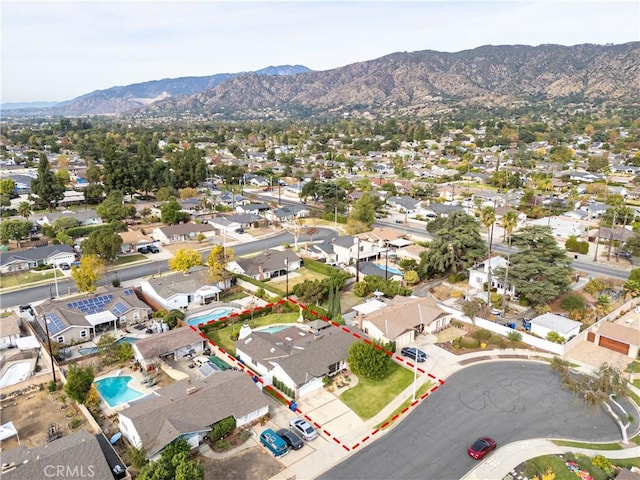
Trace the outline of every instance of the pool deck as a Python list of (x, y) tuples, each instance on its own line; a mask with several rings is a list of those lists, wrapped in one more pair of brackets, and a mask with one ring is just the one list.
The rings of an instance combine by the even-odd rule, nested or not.
[[(9, 369), (14, 365), (24, 363), (29, 363), (29, 378), (34, 375), (36, 366), (37, 358), (26, 358), (28, 359), (23, 359), (11, 361), (4, 365), (0, 372), (0, 378), (2, 378)], [(7, 387), (26, 380), (27, 379), (21, 379), (15, 382), (9, 383), (2, 388)]]
[[(125, 368), (116, 369), (95, 378), (94, 381), (101, 380), (105, 378), (123, 376), (131, 376), (132, 378), (127, 386), (132, 389), (146, 395), (150, 394), (161, 387), (157, 385), (150, 387), (146, 386), (142, 382), (145, 373), (140, 370), (134, 371), (128, 367), (123, 367)], [(126, 402), (111, 408), (101, 397), (101, 408), (105, 415), (109, 417), (116, 414), (129, 406), (130, 405)]]
[(224, 309), (249, 310), (253, 308), (263, 307), (268, 304), (268, 302), (257, 297), (253, 296), (248, 296), (241, 299), (235, 300), (232, 302), (213, 302), (207, 305), (191, 305), (187, 308), (184, 322), (186, 323), (193, 318), (202, 316), (220, 309)]

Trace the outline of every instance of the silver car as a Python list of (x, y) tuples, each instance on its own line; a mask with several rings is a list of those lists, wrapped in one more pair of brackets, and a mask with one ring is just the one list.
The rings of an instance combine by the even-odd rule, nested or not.
[(293, 430), (301, 435), (305, 441), (309, 441), (314, 439), (318, 437), (318, 433), (315, 428), (304, 419), (302, 418), (297, 418), (290, 421), (290, 426)]

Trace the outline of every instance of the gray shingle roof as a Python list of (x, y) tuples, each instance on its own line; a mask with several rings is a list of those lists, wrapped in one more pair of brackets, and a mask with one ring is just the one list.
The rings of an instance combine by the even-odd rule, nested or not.
[[(149, 456), (154, 455), (180, 435), (209, 429), (212, 424), (229, 416), (239, 418), (268, 406), (268, 401), (247, 373), (227, 369), (203, 380), (194, 382), (181, 381), (156, 391), (156, 396), (132, 406), (120, 412), (120, 415), (131, 419)], [(187, 387), (195, 387), (195, 393), (187, 394)]]
[(240, 258), (236, 259), (236, 263), (243, 269), (246, 275), (251, 276), (259, 275), (261, 271), (265, 273), (277, 271), (286, 269), (285, 262), (286, 258), (290, 264), (300, 261), (300, 257), (293, 251), (288, 249), (282, 251), (269, 249), (256, 256), (248, 258)]
[(213, 285), (216, 283), (211, 281), (209, 271), (205, 266), (200, 268), (194, 268), (190, 269), (187, 275), (178, 273), (164, 277), (149, 279), (148, 282), (153, 288), (158, 295), (165, 299), (168, 299), (177, 294), (186, 294), (196, 292), (200, 287)]
[(55, 255), (62, 253), (68, 253), (73, 254), (74, 252), (73, 248), (67, 245), (51, 245), (49, 246), (32, 248), (27, 250), (5, 253), (0, 253), (0, 265), (4, 265), (17, 260), (20, 260), (32, 262), (43, 261)]
[(66, 480), (87, 479), (89, 472), (93, 472), (92, 478), (104, 480), (113, 478), (111, 470), (94, 435), (84, 430), (79, 430), (42, 446), (29, 450), (23, 445), (10, 450), (2, 452), (2, 463), (15, 463), (16, 468), (3, 473), (2, 478), (8, 480), (26, 480), (46, 478), (47, 473), (56, 472), (55, 467), (59, 465), (67, 467), (63, 475), (58, 477)]
[(195, 344), (204, 341), (197, 332), (188, 327), (181, 327), (167, 332), (159, 333), (137, 341), (134, 346), (145, 359), (151, 359), (183, 347)]

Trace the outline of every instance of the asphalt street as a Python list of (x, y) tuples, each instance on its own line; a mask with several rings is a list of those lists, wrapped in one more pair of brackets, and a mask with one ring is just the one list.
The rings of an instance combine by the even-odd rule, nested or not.
[[(168, 271), (168, 260), (161, 260), (122, 268), (114, 271), (108, 271), (99, 282), (103, 285), (110, 284), (112, 280), (117, 278), (121, 281), (133, 280)], [(55, 286), (53, 283), (0, 294), (0, 304), (1, 308), (31, 303), (56, 296)], [(273, 248), (286, 243), (294, 244), (294, 237), (289, 232), (283, 232), (276, 235), (250, 242), (231, 245), (235, 254), (240, 256), (262, 251), (268, 248)], [(58, 280), (58, 295), (64, 295), (76, 292), (75, 284), (70, 278), (66, 277)], [(327, 228), (318, 228), (319, 232), (313, 236), (313, 242), (335, 237), (337, 232)], [(298, 241), (303, 242), (311, 240), (305, 235), (300, 235)], [(203, 254), (203, 261), (207, 259), (210, 251), (208, 248)]]
[(589, 409), (579, 400), (560, 386), (559, 378), (546, 363), (517, 361), (502, 361), (471, 366), (452, 375), (440, 389), (416, 407), (414, 411), (395, 428), (364, 449), (356, 453), (318, 478), (336, 480), (366, 479), (371, 480), (416, 479), (443, 480), (462, 478), (477, 463), (466, 454), (467, 446), (480, 436), (490, 436), (500, 446), (514, 441), (535, 438), (566, 438), (584, 441), (620, 441), (620, 432), (616, 423), (602, 408)]

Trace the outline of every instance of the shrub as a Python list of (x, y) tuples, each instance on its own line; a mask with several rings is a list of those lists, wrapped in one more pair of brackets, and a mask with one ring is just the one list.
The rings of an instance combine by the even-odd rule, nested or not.
[(488, 330), (484, 329), (479, 329), (470, 334), (472, 338), (479, 340), (487, 340), (492, 336), (492, 332)]
[(487, 339), (487, 343), (497, 345), (499, 345), (504, 342), (504, 337), (501, 337), (503, 336), (496, 334), (492, 334), (491, 337)]
[(121, 286), (121, 282), (118, 278), (112, 280), (112, 286), (116, 288), (119, 288)]
[(51, 380), (50, 380), (48, 384), (47, 388), (50, 393), (52, 393), (58, 390), (58, 385), (55, 381)]
[(553, 331), (552, 331), (547, 334), (546, 339), (554, 343), (563, 344), (566, 342), (565, 338), (557, 332)]
[(522, 334), (519, 332), (515, 331), (511, 331), (507, 336), (508, 340), (514, 342), (518, 342), (522, 340)]
[(338, 274), (342, 272), (342, 270), (327, 264), (308, 258), (304, 258), (303, 263), (304, 267), (311, 271), (325, 275), (330, 277), (334, 275)]
[(76, 417), (75, 417), (69, 422), (69, 426), (72, 430), (80, 426), (81, 422), (80, 418)]
[(577, 310), (582, 311), (585, 307), (585, 301), (583, 297), (579, 295), (574, 293), (570, 293), (565, 296), (562, 300), (560, 304), (561, 308), (566, 311), (570, 311)]
[(218, 449), (222, 450), (226, 450), (230, 448), (230, 443), (226, 441), (222, 440), (218, 440), (215, 444)]
[(352, 293), (358, 297), (365, 297), (368, 293), (368, 287), (366, 283), (364, 282), (359, 282), (355, 284), (354, 283), (352, 291)]
[(230, 433), (236, 428), (236, 421), (233, 416), (229, 416), (211, 425), (211, 430), (209, 433), (209, 439), (213, 442), (218, 441), (223, 438)]
[(464, 348), (468, 348), (472, 349), (478, 347), (480, 343), (477, 339), (470, 337), (462, 337), (460, 340), (460, 346)]

